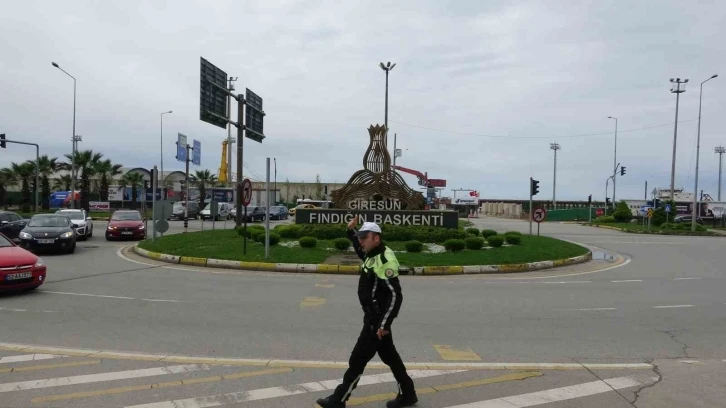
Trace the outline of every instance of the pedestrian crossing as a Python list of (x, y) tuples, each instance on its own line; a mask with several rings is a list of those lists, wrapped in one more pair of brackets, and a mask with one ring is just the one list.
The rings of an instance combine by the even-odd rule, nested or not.
[[(0, 399), (3, 407), (69, 407), (170, 408), (236, 407), (314, 407), (316, 399), (330, 394), (341, 381), (344, 367), (297, 367), (192, 363), (183, 364), (158, 361), (55, 354), (26, 354), (2, 351), (0, 355)], [(582, 399), (582, 406), (625, 407), (629, 405), (623, 395), (653, 383), (652, 371), (646, 370), (609, 370), (596, 377), (587, 370), (538, 370), (533, 368), (517, 370), (488, 370), (463, 368), (439, 369), (421, 369), (414, 367), (408, 371), (416, 384), (419, 401), (416, 407), (463, 408), (525, 407), (550, 404), (546, 407), (557, 407), (556, 403)], [(394, 377), (387, 369), (371, 368), (364, 373), (347, 406), (383, 407), (386, 400), (394, 398), (397, 387)]]

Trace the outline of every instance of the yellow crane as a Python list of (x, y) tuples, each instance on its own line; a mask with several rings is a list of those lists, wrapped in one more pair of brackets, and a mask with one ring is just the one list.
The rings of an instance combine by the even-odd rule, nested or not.
[(227, 158), (228, 140), (226, 139), (222, 141), (222, 152), (220, 168), (219, 167), (218, 181), (225, 184), (229, 181), (227, 179), (228, 165)]

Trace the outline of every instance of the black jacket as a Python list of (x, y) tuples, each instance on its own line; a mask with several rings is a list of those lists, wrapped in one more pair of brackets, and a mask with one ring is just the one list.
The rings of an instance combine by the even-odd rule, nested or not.
[[(379, 276), (371, 269), (361, 266), (358, 288), (358, 297), (364, 313), (364, 323), (376, 332), (380, 328), (390, 331), (392, 322), (398, 315), (402, 303), (403, 297), (399, 279), (397, 275), (398, 271), (396, 266), (395, 276), (388, 278)], [(364, 252), (355, 236), (355, 231), (348, 229), (348, 236), (351, 240), (356, 253), (363, 262), (377, 256), (381, 257), (381, 263), (385, 265), (388, 261), (384, 253), (386, 248), (383, 242), (369, 253)]]

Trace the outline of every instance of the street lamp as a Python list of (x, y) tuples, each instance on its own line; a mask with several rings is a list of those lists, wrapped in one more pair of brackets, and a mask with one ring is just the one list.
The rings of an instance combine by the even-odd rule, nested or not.
[(721, 200), (721, 191), (722, 183), (721, 179), (722, 175), (722, 157), (725, 152), (726, 154), (726, 148), (723, 146), (718, 146), (714, 148), (715, 153), (719, 154), (719, 165), (718, 198), (719, 203)]
[(74, 91), (73, 114), (73, 120), (72, 143), (72, 149), (71, 160), (72, 164), (71, 173), (71, 195), (70, 208), (73, 209), (75, 208), (75, 184), (76, 180), (75, 169), (75, 156), (76, 152), (75, 148), (76, 144), (76, 133), (75, 129), (76, 117), (76, 79), (71, 75), (60, 67), (57, 63), (53, 62), (52, 61), (52, 65), (60, 70), (73, 79), (74, 83)]
[[(379, 65), (386, 73), (386, 77), (385, 100), (385, 123), (386, 131), (388, 131), (388, 80), (389, 72), (395, 67), (396, 63), (392, 64), (389, 61), (385, 66), (382, 61)], [(386, 132), (386, 146), (387, 146), (388, 134)]]
[(613, 173), (613, 178), (612, 176), (613, 184), (613, 207), (615, 207), (615, 202), (616, 196), (615, 198), (616, 188), (617, 158), (617, 140), (618, 122), (618, 118), (610, 116), (607, 118), (615, 120), (615, 133), (614, 140), (615, 138), (614, 147), (614, 153), (613, 166), (614, 164)]
[[(164, 151), (163, 146), (163, 114), (170, 114), (174, 112), (171, 110), (166, 112), (162, 112), (160, 115), (160, 169), (161, 173), (160, 177), (161, 181), (161, 187), (164, 194), (163, 195), (164, 199), (166, 199), (166, 190), (164, 180), (163, 152)], [(155, 192), (152, 193), (155, 194)]]
[(670, 82), (673, 84), (670, 91), (671, 93), (675, 93), (677, 96), (676, 103), (673, 146), (672, 159), (671, 184), (670, 185), (670, 201), (674, 201), (674, 191), (675, 171), (676, 149), (677, 132), (678, 124), (679, 94), (685, 92), (685, 84), (690, 80), (686, 79), (682, 80), (679, 78), (670, 78)]
[(556, 209), (556, 182), (557, 160), (557, 151), (561, 149), (560, 145), (557, 143), (550, 143), (550, 147), (554, 152), (554, 165), (553, 186), (553, 208)]
[(709, 78), (700, 83), (699, 104), (698, 126), (697, 135), (696, 163), (695, 177), (694, 190), (694, 196), (692, 218), (692, 224), (691, 228), (694, 232), (696, 228), (696, 220), (697, 212), (700, 213), (700, 209), (698, 207), (698, 180), (699, 164), (700, 142), (701, 113), (703, 84), (707, 82), (712, 79), (716, 78), (719, 75), (715, 74)]

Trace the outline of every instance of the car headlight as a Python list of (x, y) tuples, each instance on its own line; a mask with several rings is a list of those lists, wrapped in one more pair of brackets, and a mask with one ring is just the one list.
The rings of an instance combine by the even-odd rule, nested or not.
[(24, 239), (32, 239), (32, 235), (26, 232), (20, 232), (19, 234), (19, 238)]
[(144, 225), (141, 225), (137, 228), (141, 230), (145, 229), (145, 226)]
[(42, 258), (38, 258), (35, 264), (35, 267), (40, 267), (45, 266), (45, 264)]
[(69, 238), (73, 236), (74, 232), (70, 231), (65, 233), (64, 233), (59, 237), (64, 238)]
[(108, 228), (108, 230), (114, 230), (117, 228), (114, 226), (109, 225)]

